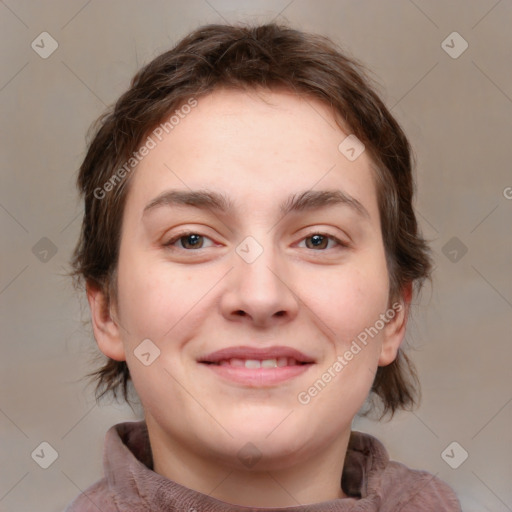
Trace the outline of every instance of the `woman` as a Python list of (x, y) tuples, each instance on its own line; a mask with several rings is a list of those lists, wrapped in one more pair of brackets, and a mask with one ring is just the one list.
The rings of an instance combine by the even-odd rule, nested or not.
[(352, 421), (370, 394), (382, 415), (413, 406), (416, 394), (414, 369), (401, 349), (411, 300), (430, 273), (430, 260), (412, 208), (413, 185), (409, 144), (402, 130), (373, 90), (360, 65), (343, 55), (328, 39), (273, 24), (252, 27), (211, 25), (198, 29), (142, 69), (112, 110), (102, 117), (79, 173), (78, 184), (86, 203), (81, 236), (73, 260), (75, 275), (85, 282), (96, 342), (108, 361), (96, 372), (98, 396), (108, 393), (127, 395), (131, 381), (144, 409), (144, 421), (116, 425), (106, 434), (105, 477), (76, 498), (67, 511), (162, 510), (216, 511), (272, 509), (334, 511), (455, 511), (461, 509), (451, 488), (432, 475), (390, 461), (383, 444), (371, 436), (350, 430)]

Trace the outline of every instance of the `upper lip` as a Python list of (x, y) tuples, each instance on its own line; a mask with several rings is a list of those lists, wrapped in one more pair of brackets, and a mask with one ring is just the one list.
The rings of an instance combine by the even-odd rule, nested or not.
[(260, 360), (276, 359), (282, 357), (294, 358), (296, 361), (304, 363), (314, 363), (315, 359), (293, 348), (284, 346), (277, 346), (265, 348), (259, 348), (248, 346), (237, 346), (235, 347), (229, 347), (215, 351), (199, 359), (199, 362), (217, 363), (223, 360), (235, 359)]

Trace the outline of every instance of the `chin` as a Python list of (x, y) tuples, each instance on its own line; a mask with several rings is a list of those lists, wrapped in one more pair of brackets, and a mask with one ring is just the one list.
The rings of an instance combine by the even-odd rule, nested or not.
[(297, 412), (290, 408), (281, 408), (270, 410), (255, 407), (254, 409), (246, 410), (242, 412), (237, 411), (229, 418), (229, 422), (225, 420), (221, 422), (228, 432), (236, 439), (254, 441), (270, 441), (274, 439), (280, 438), (284, 439), (288, 436), (293, 436), (307, 428), (307, 419), (302, 428), (297, 424), (298, 417)]
[[(247, 435), (231, 439), (224, 445), (214, 444), (216, 445), (211, 447), (214, 451), (212, 454), (217, 462), (222, 462), (227, 466), (237, 470), (244, 469), (251, 471), (273, 471), (282, 470), (293, 466), (308, 455), (304, 449), (309, 443), (301, 443), (291, 437), (284, 438), (281, 436), (277, 436), (272, 440), (273, 434), (266, 439), (264, 434), (258, 439), (255, 440), (251, 435)], [(310, 447), (311, 453), (315, 449)], [(302, 449), (299, 450), (299, 444)]]

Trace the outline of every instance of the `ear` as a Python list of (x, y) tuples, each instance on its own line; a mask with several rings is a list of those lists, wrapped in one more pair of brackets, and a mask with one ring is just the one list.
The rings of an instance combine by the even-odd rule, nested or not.
[(406, 327), (409, 314), (410, 305), (412, 297), (412, 283), (408, 283), (402, 291), (400, 298), (395, 301), (390, 305), (386, 314), (386, 318), (389, 318), (395, 313), (393, 318), (388, 321), (383, 331), (383, 339), (378, 366), (386, 366), (390, 364), (396, 359), (399, 348), (405, 336)]
[(99, 348), (101, 352), (110, 358), (119, 361), (126, 360), (119, 324), (111, 313), (111, 308), (103, 291), (96, 286), (88, 283), (86, 286), (87, 296), (90, 308), (94, 335)]

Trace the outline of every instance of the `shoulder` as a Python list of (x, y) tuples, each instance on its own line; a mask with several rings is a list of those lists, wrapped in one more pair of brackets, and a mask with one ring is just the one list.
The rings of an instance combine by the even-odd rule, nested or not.
[(104, 477), (80, 493), (67, 507), (63, 512), (110, 512), (148, 510), (145, 496), (140, 494), (139, 484), (150, 489), (155, 474), (147, 466), (151, 463), (150, 454), (151, 454), (146, 427), (144, 421), (119, 423), (110, 428), (106, 434), (103, 456)]
[(119, 510), (114, 501), (107, 491), (108, 487), (105, 477), (103, 478), (78, 495), (66, 508), (63, 512), (98, 512), (99, 509), (102, 512), (116, 512)]
[(383, 473), (383, 492), (389, 496), (385, 503), (393, 503), (393, 510), (399, 510), (403, 512), (461, 512), (460, 504), (454, 492), (450, 486), (434, 475), (426, 471), (414, 470), (409, 468), (403, 464), (394, 461), (390, 461)]
[(461, 512), (460, 504), (453, 490), (444, 482), (435, 475), (425, 471), (411, 469), (401, 463), (390, 460), (387, 451), (381, 442), (371, 435), (353, 431), (351, 436), (347, 453), (347, 463), (344, 469), (345, 482), (349, 489), (352, 482), (352, 489), (361, 489), (361, 497), (379, 505), (380, 512)]

